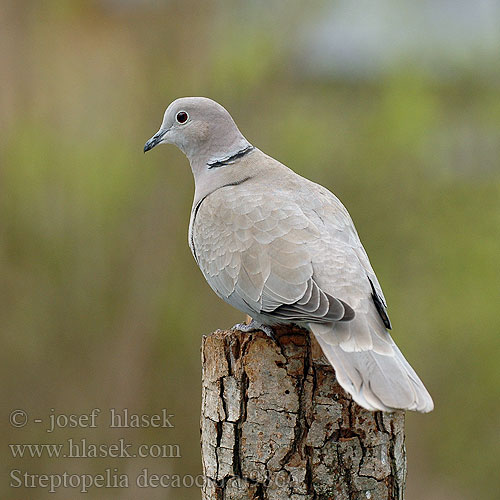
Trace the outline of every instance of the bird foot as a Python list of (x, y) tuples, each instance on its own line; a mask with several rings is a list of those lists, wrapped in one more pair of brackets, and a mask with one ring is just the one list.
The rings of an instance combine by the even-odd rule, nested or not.
[(247, 333), (255, 331), (262, 331), (276, 343), (278, 343), (273, 330), (270, 326), (262, 324), (252, 319), (252, 321), (248, 324), (244, 323), (240, 323), (235, 325), (230, 329), (234, 330), (238, 330), (242, 332)]

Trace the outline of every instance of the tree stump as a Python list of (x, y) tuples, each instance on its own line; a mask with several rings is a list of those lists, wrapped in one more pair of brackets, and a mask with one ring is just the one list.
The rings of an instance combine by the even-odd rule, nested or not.
[(283, 500), (358, 500), (403, 500), (406, 472), (406, 459), (404, 441), (404, 412), (385, 413), (368, 411), (358, 406), (336, 381), (334, 370), (324, 358), (318, 345), (307, 331), (294, 327), (275, 328), (277, 343), (261, 332), (217, 331), (202, 340), (202, 404), (201, 427), (202, 460), (205, 479), (202, 495), (203, 500), (238, 500), (242, 499)]

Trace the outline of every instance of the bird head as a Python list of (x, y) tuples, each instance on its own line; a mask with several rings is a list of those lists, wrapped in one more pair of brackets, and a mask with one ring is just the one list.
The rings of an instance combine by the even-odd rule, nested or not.
[(174, 100), (166, 109), (160, 129), (152, 138), (147, 141), (144, 147), (145, 153), (159, 144), (166, 143), (175, 145), (187, 156), (191, 163), (201, 161), (207, 163), (226, 157), (239, 151), (250, 145), (239, 130), (231, 116), (225, 108), (213, 100), (203, 97), (185, 97)]

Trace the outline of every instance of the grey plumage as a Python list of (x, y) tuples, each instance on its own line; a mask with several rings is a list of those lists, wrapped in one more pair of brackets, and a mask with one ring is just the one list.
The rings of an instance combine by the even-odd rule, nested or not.
[[(160, 131), (145, 145), (145, 151), (160, 142), (174, 143), (188, 156), (195, 179), (195, 195), (189, 229), (189, 245), (206, 280), (218, 296), (262, 324), (298, 323), (314, 333), (325, 355), (336, 371), (338, 381), (357, 403), (370, 410), (408, 409), (426, 412), (434, 408), (431, 397), (388, 333), (390, 326), (384, 295), (349, 215), (342, 203), (327, 189), (302, 177), (253, 146), (245, 139), (226, 110), (214, 101), (204, 98), (180, 98), (168, 106)], [(180, 112), (187, 113), (188, 121), (180, 124), (176, 119)]]

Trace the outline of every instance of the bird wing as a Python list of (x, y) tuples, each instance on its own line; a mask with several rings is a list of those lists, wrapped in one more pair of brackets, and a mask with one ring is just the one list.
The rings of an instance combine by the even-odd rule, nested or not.
[(347, 210), (337, 197), (327, 189), (320, 185), (300, 177), (300, 189), (297, 189), (300, 207), (305, 207), (305, 214), (322, 230), (324, 247), (316, 250), (318, 265), (318, 270), (317, 274), (323, 276), (328, 283), (335, 283), (337, 288), (342, 287), (346, 300), (353, 300), (352, 293), (356, 298), (369, 296), (382, 320), (386, 328), (391, 329), (391, 325), (387, 311), (387, 304), (380, 284), (358, 235), (353, 222)]
[(352, 319), (354, 312), (346, 302), (323, 290), (315, 280), (313, 257), (311, 253), (314, 243), (321, 240), (322, 234), (311, 219), (307, 217), (285, 190), (274, 190), (271, 196), (256, 183), (248, 182), (242, 185), (222, 187), (205, 198), (198, 209), (193, 225), (193, 244), (195, 256), (207, 281), (217, 294), (229, 303), (251, 315), (257, 313), (272, 316), (278, 322), (327, 322)]

